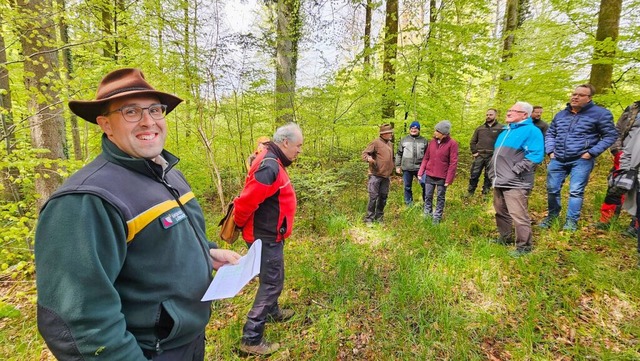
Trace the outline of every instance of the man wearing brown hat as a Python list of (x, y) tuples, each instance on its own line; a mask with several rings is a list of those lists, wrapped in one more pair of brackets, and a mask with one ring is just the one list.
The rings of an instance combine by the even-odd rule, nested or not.
[(156, 91), (138, 69), (121, 69), (109, 73), (99, 85), (95, 100), (69, 102), (73, 113), (102, 128), (102, 153), (66, 181), (48, 200), (41, 211), (35, 237), (35, 254), (38, 296), (37, 327), (57, 360), (204, 360), (204, 331), (210, 315), (210, 303), (200, 301), (211, 281), (212, 270), (226, 263), (236, 263), (240, 256), (235, 252), (220, 249), (206, 237), (203, 213), (183, 174), (174, 168), (179, 159), (164, 149), (167, 131), (166, 116), (183, 100), (170, 94)]
[(389, 191), (390, 181), (390, 177), (394, 168), (394, 162), (392, 145), (391, 141), (393, 137), (393, 127), (388, 124), (382, 124), (379, 130), (379, 137), (372, 141), (365, 149), (362, 153), (362, 159), (369, 163), (368, 173), (369, 177), (368, 182), (368, 187), (369, 199), (366, 216), (363, 219), (366, 224), (370, 224), (383, 221), (383, 215)]

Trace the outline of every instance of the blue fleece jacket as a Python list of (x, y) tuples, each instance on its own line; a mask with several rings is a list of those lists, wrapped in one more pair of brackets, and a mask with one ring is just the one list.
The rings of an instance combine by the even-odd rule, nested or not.
[(517, 188), (532, 189), (534, 179), (535, 165), (541, 163), (544, 157), (544, 143), (542, 134), (532, 121), (530, 117), (523, 121), (506, 125), (496, 140), (494, 153), (490, 165), (488, 174), (492, 179), (493, 187), (508, 188)]

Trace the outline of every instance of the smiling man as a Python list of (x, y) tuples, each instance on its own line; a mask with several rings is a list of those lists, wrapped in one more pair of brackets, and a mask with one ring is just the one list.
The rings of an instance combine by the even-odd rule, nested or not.
[(583, 202), (584, 192), (595, 163), (595, 158), (609, 148), (618, 139), (618, 133), (614, 126), (612, 113), (608, 110), (594, 104), (592, 100), (595, 90), (591, 84), (584, 84), (576, 87), (566, 108), (555, 115), (545, 136), (545, 150), (551, 159), (547, 169), (548, 214), (538, 226), (542, 228), (549, 228), (559, 215), (561, 208), (561, 189), (566, 178), (570, 176), (568, 208), (563, 230), (574, 232), (577, 228)]
[(183, 174), (174, 168), (179, 159), (164, 149), (167, 132), (166, 116), (183, 100), (175, 96), (154, 90), (138, 69), (120, 69), (110, 73), (100, 82), (95, 101), (70, 101), (69, 106), (74, 113), (89, 122), (99, 125), (103, 131), (101, 155), (70, 177), (52, 196), (41, 210), (35, 237), (35, 252), (38, 298), (38, 329), (57, 360), (161, 360), (204, 360), (204, 331), (210, 315), (210, 303), (200, 301), (212, 279), (212, 271), (225, 263), (236, 263), (240, 256), (235, 252), (220, 249), (206, 237), (203, 213)]

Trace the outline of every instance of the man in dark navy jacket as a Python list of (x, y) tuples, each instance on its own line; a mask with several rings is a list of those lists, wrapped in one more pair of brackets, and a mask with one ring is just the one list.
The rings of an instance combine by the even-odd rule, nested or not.
[(574, 91), (566, 108), (555, 115), (545, 137), (545, 151), (551, 159), (548, 167), (547, 182), (548, 204), (548, 214), (539, 225), (542, 228), (549, 228), (554, 220), (558, 217), (561, 209), (560, 195), (562, 186), (566, 177), (570, 176), (570, 188), (567, 214), (563, 229), (569, 231), (576, 231), (583, 202), (584, 191), (595, 162), (595, 158), (609, 148), (617, 139), (618, 133), (614, 126), (612, 113), (608, 110), (594, 104), (592, 100), (595, 90), (593, 86), (589, 84), (578, 85)]

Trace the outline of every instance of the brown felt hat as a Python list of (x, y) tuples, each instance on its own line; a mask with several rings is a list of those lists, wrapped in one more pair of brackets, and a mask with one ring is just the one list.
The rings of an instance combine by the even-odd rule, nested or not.
[(384, 124), (380, 126), (379, 130), (379, 134), (392, 133), (393, 133), (393, 127), (389, 124)]
[(173, 95), (155, 90), (145, 79), (143, 74), (139, 69), (125, 68), (113, 71), (105, 76), (100, 83), (96, 95), (95, 100), (85, 101), (74, 100), (69, 102), (69, 107), (73, 113), (87, 121), (96, 124), (96, 118), (103, 113), (105, 104), (110, 101), (129, 96), (149, 95), (158, 97), (161, 103), (167, 105), (166, 114), (170, 113), (183, 100)]

